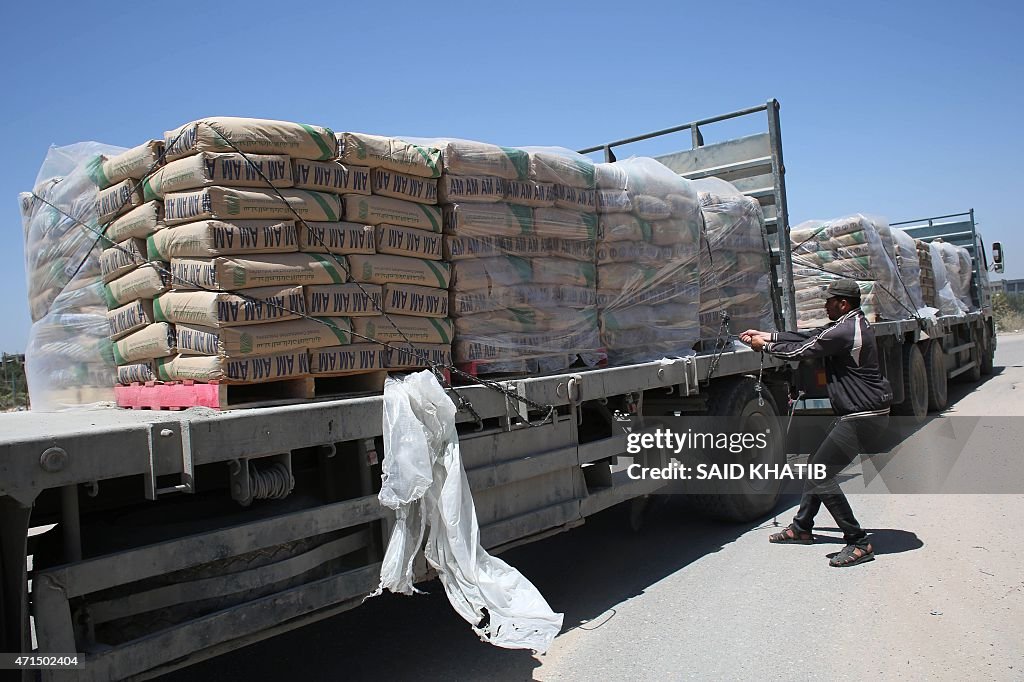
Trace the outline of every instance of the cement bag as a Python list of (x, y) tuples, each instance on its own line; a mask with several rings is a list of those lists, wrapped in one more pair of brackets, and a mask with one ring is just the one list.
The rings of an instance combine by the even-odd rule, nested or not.
[(325, 161), (338, 157), (338, 145), (333, 131), (324, 127), (274, 120), (232, 117), (211, 117), (188, 123), (174, 130), (163, 133), (167, 161), (171, 161), (200, 152), (243, 152), (247, 154), (278, 154), (298, 158)]
[(938, 246), (946, 271), (948, 283), (953, 293), (963, 306), (964, 310), (969, 310), (973, 307), (970, 295), (971, 265), (969, 253), (963, 248), (938, 239), (931, 243)]
[(524, 149), (529, 155), (530, 177), (537, 181), (584, 189), (596, 189), (596, 171), (594, 162), (585, 156), (564, 148), (556, 147), (529, 147)]
[(931, 259), (936, 292), (936, 296), (940, 315), (962, 316), (968, 309), (956, 294), (950, 281), (950, 277), (946, 267), (941, 241), (932, 241), (928, 246)]
[(382, 564), (380, 585), (373, 595), (380, 594), (384, 589), (405, 594), (413, 594), (413, 562), (425, 535), (424, 557), (436, 571), (453, 607), (483, 640), (504, 648), (533, 649), (544, 653), (562, 627), (562, 615), (553, 612), (537, 589), (513, 567), (486, 552), (481, 545), (475, 507), (461, 458), (455, 424), (456, 407), (430, 371), (422, 371), (400, 380), (388, 377), (384, 391), (383, 424), (384, 442), (383, 480), (379, 501), (396, 512), (396, 523)]
[(497, 177), (509, 180), (525, 180), (529, 178), (529, 157), (525, 151), (510, 147), (503, 147), (487, 143), (456, 139), (437, 139), (426, 142), (431, 146), (440, 149), (445, 172), (455, 175), (464, 176), (484, 175)]
[[(929, 311), (924, 311), (925, 305), (922, 292), (921, 267), (915, 239), (899, 228), (890, 228), (895, 247), (895, 258), (901, 285), (905, 287), (912, 302), (922, 315), (927, 315)], [(930, 306), (927, 310), (934, 311)]]

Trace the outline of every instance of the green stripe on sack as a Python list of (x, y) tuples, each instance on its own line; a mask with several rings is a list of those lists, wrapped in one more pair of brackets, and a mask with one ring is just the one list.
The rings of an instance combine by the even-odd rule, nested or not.
[(305, 191), (305, 193), (310, 195), (319, 205), (327, 217), (327, 221), (336, 222), (341, 219), (334, 212), (325, 199), (320, 193), (312, 191)]
[(166, 368), (166, 364), (171, 361), (164, 358), (155, 359), (155, 365), (157, 378), (163, 381), (167, 381), (171, 380), (171, 374)]
[(121, 353), (119, 349), (119, 343), (115, 343), (112, 348), (115, 364), (116, 365), (121, 365), (128, 364), (127, 360)]
[(517, 180), (525, 180), (529, 178), (529, 169), (530, 161), (529, 154), (519, 149), (506, 147), (499, 147), (509, 159), (516, 172)]
[(442, 339), (442, 343), (451, 343), (449, 331), (437, 318), (427, 318), (437, 331)]
[(162, 309), (161, 301), (161, 297), (159, 295), (153, 299), (154, 322), (170, 322)]
[(350, 331), (347, 329), (342, 329), (336, 325), (333, 319), (329, 318), (316, 318), (325, 324), (332, 332), (339, 342), (339, 345), (347, 345), (351, 343)]
[(512, 213), (519, 224), (521, 235), (531, 235), (534, 230), (534, 215), (531, 207), (514, 204), (507, 204), (508, 208)]
[(155, 175), (143, 179), (142, 185), (144, 201), (152, 201), (160, 198), (160, 196), (152, 186), (151, 181)]
[(308, 254), (313, 258), (320, 263), (331, 277), (333, 283), (340, 284), (344, 283), (346, 281), (346, 277), (341, 275), (336, 268), (336, 263), (324, 256), (319, 254)]
[(423, 261), (433, 273), (437, 279), (439, 284), (439, 287), (444, 289), (448, 287), (450, 276), (450, 269), (449, 271), (445, 265), (445, 271), (440, 270), (437, 266), (437, 263), (429, 260), (423, 260)]
[(432, 172), (431, 178), (435, 178), (440, 177), (441, 173), (437, 167), (437, 163), (430, 157), (435, 156), (440, 157), (440, 151), (434, 148), (429, 148), (430, 152), (420, 146), (412, 144), (412, 148), (418, 152), (424, 159), (428, 167)]
[(97, 155), (88, 162), (86, 171), (91, 180), (100, 188), (103, 189), (110, 186), (111, 182), (104, 173), (103, 168), (104, 159), (103, 155)]
[[(332, 149), (325, 144), (320, 134), (311, 126), (299, 123), (299, 125), (308, 133), (320, 150), (321, 156), (317, 159), (322, 161), (327, 160), (331, 160), (337, 156), (337, 149)], [(336, 139), (332, 133), (331, 138), (334, 139), (336, 145)]]
[(165, 257), (163, 253), (160, 250), (154, 238), (155, 233), (146, 237), (147, 251), (147, 256), (150, 261), (165, 261), (170, 259)]
[(119, 306), (119, 304), (109, 285), (105, 284), (100, 292), (109, 311)]
[(423, 212), (431, 223), (431, 231), (439, 234), (442, 230), (439, 220), (439, 216), (434, 212), (438, 210), (429, 206), (421, 204), (416, 204)]

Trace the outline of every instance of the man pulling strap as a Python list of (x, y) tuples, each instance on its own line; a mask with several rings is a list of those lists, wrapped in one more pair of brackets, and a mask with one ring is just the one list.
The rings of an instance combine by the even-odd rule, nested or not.
[(822, 481), (807, 481), (797, 514), (786, 529), (769, 537), (770, 542), (778, 544), (813, 544), (813, 519), (823, 503), (844, 534), (846, 546), (829, 561), (832, 567), (847, 567), (874, 560), (874, 550), (835, 478), (861, 452), (860, 444), (871, 434), (877, 434), (887, 426), (892, 393), (890, 383), (880, 372), (878, 351), (874, 333), (860, 308), (860, 289), (853, 279), (840, 279), (828, 284), (825, 310), (831, 324), (806, 332), (766, 332), (747, 329), (739, 338), (754, 349), (785, 359), (824, 358), (827, 380), (827, 389), (836, 418), (818, 449), (809, 459), (808, 464), (826, 464), (826, 478)]

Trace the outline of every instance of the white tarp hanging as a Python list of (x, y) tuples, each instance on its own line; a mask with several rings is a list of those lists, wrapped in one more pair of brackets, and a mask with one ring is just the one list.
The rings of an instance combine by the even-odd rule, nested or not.
[(396, 511), (396, 523), (383, 560), (380, 585), (371, 597), (385, 590), (406, 594), (413, 594), (413, 561), (426, 533), (425, 558), (436, 569), (451, 604), (483, 640), (501, 647), (546, 651), (562, 627), (563, 614), (554, 613), (536, 587), (513, 567), (486, 552), (481, 545), (475, 507), (462, 462), (455, 424), (456, 407), (430, 371), (422, 371), (400, 379), (388, 377), (384, 390), (383, 431), (384, 444), (383, 481), (379, 502)]

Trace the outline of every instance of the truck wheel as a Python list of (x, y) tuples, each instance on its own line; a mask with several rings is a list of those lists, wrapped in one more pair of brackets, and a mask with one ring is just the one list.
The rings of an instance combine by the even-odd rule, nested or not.
[(927, 384), (928, 410), (933, 411), (942, 411), (948, 404), (948, 382), (944, 350), (939, 340), (934, 339), (927, 342), (924, 357), (927, 373)]
[[(763, 450), (755, 449), (749, 451), (757, 458), (748, 460), (753, 464), (784, 465), (786, 461), (785, 434), (775, 401), (766, 387), (762, 395), (764, 404), (759, 404), (754, 388), (756, 382), (747, 376), (729, 381), (722, 381), (713, 385), (707, 407), (709, 416), (729, 416), (738, 418), (740, 429), (752, 434), (770, 429), (769, 446)], [(774, 508), (780, 495), (781, 481), (768, 478), (763, 481), (738, 480), (720, 482), (720, 492), (705, 494), (693, 494), (685, 496), (687, 505), (702, 515), (722, 520), (742, 522), (758, 519)]]
[(923, 356), (919, 348), (913, 344), (904, 344), (903, 349), (903, 374), (902, 378), (905, 398), (903, 402), (892, 406), (892, 414), (913, 417), (916, 422), (923, 421), (927, 414), (928, 408), (928, 373)]

